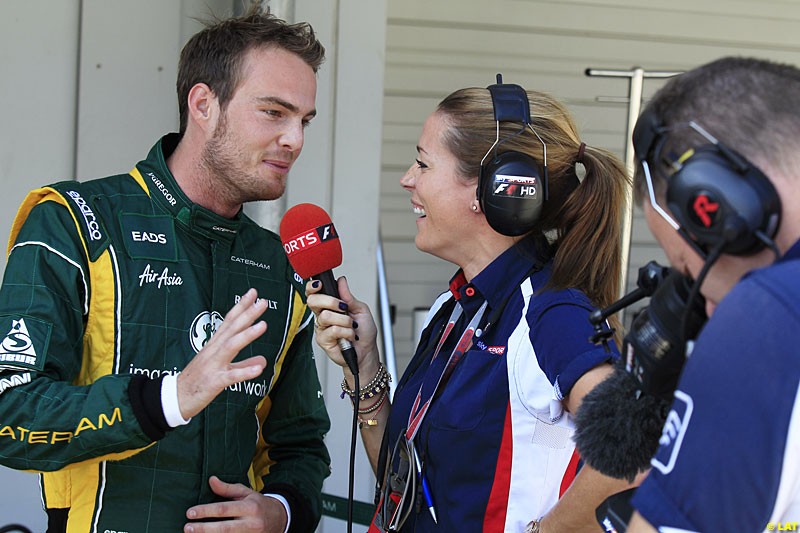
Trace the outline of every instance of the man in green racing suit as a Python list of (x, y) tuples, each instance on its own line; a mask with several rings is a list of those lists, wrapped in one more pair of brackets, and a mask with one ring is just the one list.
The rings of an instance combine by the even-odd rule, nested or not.
[[(242, 50), (240, 78), (227, 103), (205, 83), (191, 83), (182, 111), (182, 134), (167, 134), (130, 173), (87, 182), (63, 182), (32, 191), (22, 205), (11, 230), (8, 263), (0, 293), (0, 463), (11, 468), (42, 472), (42, 492), (51, 531), (106, 532), (178, 531), (189, 521), (193, 531), (204, 531), (205, 522), (226, 520), (261, 531), (313, 531), (321, 515), (321, 483), (329, 473), (329, 456), (322, 440), (329, 426), (311, 347), (313, 328), (303, 294), (303, 280), (290, 268), (278, 237), (256, 224), (241, 212), (241, 200), (281, 195), (286, 173), (302, 147), (302, 129), (313, 114), (315, 65), (282, 45), (251, 45)], [(240, 176), (214, 164), (209, 145), (224, 151), (244, 108), (254, 102), (271, 110), (264, 146), (286, 158), (255, 176), (265, 183), (279, 182), (271, 194), (261, 191), (230, 194)], [(321, 58), (322, 48), (306, 25), (287, 25), (272, 16), (252, 13), (233, 23), (306, 38)], [(259, 68), (278, 78), (286, 70), (293, 81), (287, 86), (265, 84)], [(206, 47), (224, 38), (210, 26)], [(217, 122), (204, 124), (204, 111)], [(220, 182), (197, 179), (205, 173)], [(251, 90), (264, 98), (250, 98)]]

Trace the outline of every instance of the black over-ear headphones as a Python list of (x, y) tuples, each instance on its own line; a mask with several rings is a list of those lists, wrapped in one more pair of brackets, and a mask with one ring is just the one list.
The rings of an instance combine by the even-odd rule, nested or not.
[[(736, 255), (749, 255), (759, 252), (767, 245), (774, 246), (772, 240), (780, 223), (781, 207), (780, 199), (773, 185), (763, 172), (741, 155), (721, 143), (693, 120), (686, 125), (706, 139), (707, 144), (694, 148), (679, 158), (677, 169), (667, 180), (667, 205), (680, 227), (678, 231), (705, 255), (710, 250), (720, 246), (720, 253)], [(664, 161), (657, 161), (666, 154), (660, 154), (670, 129), (663, 126), (663, 121), (650, 105), (638, 119), (632, 137), (635, 153), (645, 172), (651, 174), (657, 170), (649, 164), (661, 165)], [(647, 177), (652, 187), (652, 176)]]
[[(482, 210), (490, 226), (499, 233), (509, 236), (518, 236), (526, 233), (533, 228), (539, 217), (544, 203), (547, 199), (547, 176), (546, 145), (531, 126), (530, 109), (527, 94), (519, 85), (502, 83), (502, 76), (497, 74), (497, 84), (487, 87), (492, 97), (495, 121), (497, 122), (497, 135), (494, 143), (484, 156), (481, 162), (479, 178), (476, 194)], [(530, 129), (543, 145), (543, 163), (541, 171), (537, 162), (533, 157), (518, 151), (497, 152), (496, 147), (502, 142), (499, 137), (499, 124), (502, 120), (521, 123), (520, 135), (526, 129)]]

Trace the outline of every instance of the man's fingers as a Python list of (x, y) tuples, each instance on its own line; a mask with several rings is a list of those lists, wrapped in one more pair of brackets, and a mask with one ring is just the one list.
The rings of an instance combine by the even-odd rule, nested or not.
[(235, 500), (242, 499), (254, 492), (249, 488), (241, 484), (230, 484), (221, 480), (216, 476), (211, 476), (209, 479), (209, 485), (213, 492), (218, 495), (231, 500)]
[(215, 334), (216, 335), (232, 330), (236, 332), (244, 329), (254, 322), (257, 318), (261, 316), (266, 309), (267, 303), (265, 299), (257, 299), (257, 291), (251, 288), (243, 295), (238, 303), (226, 314), (220, 327)]
[(226, 373), (226, 377), (229, 385), (256, 378), (263, 373), (266, 366), (266, 359), (262, 356), (255, 356), (243, 361), (230, 364), (230, 368)]

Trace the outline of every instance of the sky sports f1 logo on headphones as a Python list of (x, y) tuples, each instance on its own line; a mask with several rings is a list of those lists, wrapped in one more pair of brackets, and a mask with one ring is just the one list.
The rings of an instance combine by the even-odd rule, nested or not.
[(302, 252), (332, 239), (338, 239), (338, 235), (332, 222), (309, 230), (296, 236), (284, 243), (284, 248), (288, 257), (295, 253)]
[(537, 178), (533, 177), (510, 175), (499, 174), (495, 176), (492, 194), (498, 196), (517, 198), (535, 198), (537, 194)]
[(710, 228), (715, 224), (717, 215), (719, 211), (719, 203), (713, 200), (707, 192), (702, 192), (694, 196), (690, 211), (690, 215), (694, 223), (702, 226), (706, 228)]

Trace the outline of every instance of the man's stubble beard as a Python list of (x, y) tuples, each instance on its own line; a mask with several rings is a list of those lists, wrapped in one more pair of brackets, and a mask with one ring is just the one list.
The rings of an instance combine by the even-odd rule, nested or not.
[(232, 204), (240, 204), (253, 201), (272, 200), (279, 198), (283, 195), (285, 188), (285, 183), (280, 183), (280, 191), (274, 191), (265, 180), (265, 178), (249, 173), (241, 167), (248, 160), (247, 155), (240, 150), (234, 138), (229, 131), (226, 116), (223, 114), (213, 136), (207, 143), (203, 152), (202, 164), (215, 188), (216, 194), (223, 197)]

